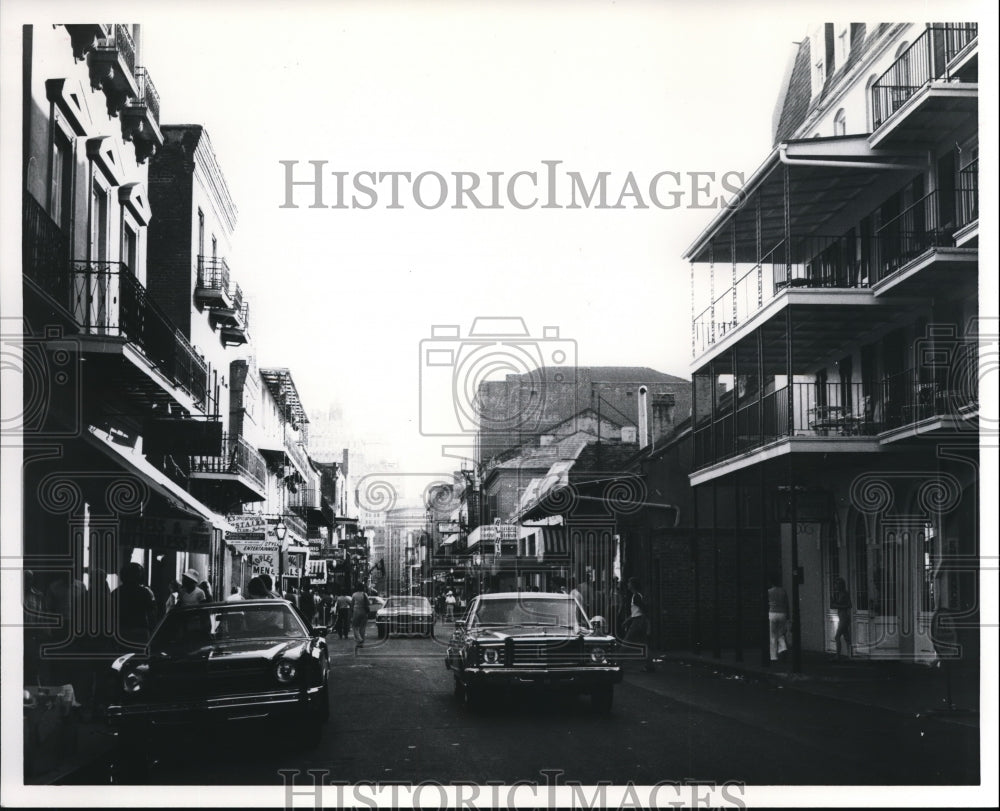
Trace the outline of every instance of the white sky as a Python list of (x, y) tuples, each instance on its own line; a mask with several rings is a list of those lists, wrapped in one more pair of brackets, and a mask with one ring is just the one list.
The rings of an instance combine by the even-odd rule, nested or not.
[[(456, 171), (485, 172), (545, 171), (541, 160), (558, 160), (587, 179), (609, 170), (612, 203), (630, 170), (642, 184), (659, 171), (751, 172), (770, 149), (771, 112), (792, 42), (805, 36), (809, 20), (683, 11), (680, 4), (592, 3), (574, 7), (514, 5), (491, 11), (456, 3), (427, 4), (418, 16), (397, 5), (252, 4), (238, 15), (226, 3), (200, 6), (197, 17), (175, 13), (143, 19), (143, 57), (162, 97), (161, 122), (205, 124), (241, 214), (230, 265), (252, 302), (252, 329), (260, 364), (290, 366), (308, 412), (322, 411), (331, 400), (341, 403), (351, 436), (381, 435), (397, 446), (402, 469), (437, 470), (441, 442), (419, 437), (420, 341), (430, 337), (433, 324), (460, 324), (465, 335), (475, 315), (521, 315), (534, 337), (551, 324), (575, 342), (580, 365), (635, 365), (686, 376), (690, 353), (689, 267), (678, 256), (714, 214), (704, 210), (421, 210), (404, 191), (404, 210), (310, 210), (311, 190), (296, 191), (300, 209), (279, 209), (284, 197), (282, 160), (297, 160), (302, 178), (311, 178), (310, 160), (328, 160), (327, 171)], [(328, 175), (324, 194), (331, 203), (336, 187)]]

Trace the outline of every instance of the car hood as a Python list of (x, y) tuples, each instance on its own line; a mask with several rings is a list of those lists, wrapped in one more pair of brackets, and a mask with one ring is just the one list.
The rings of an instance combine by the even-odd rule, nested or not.
[(387, 616), (402, 614), (407, 615), (422, 615), (431, 616), (433, 613), (432, 609), (427, 607), (417, 607), (413, 608), (401, 607), (385, 607), (378, 610), (378, 615)]
[(588, 641), (610, 643), (614, 641), (614, 637), (586, 632), (577, 633), (567, 628), (528, 626), (507, 626), (476, 629), (468, 632), (469, 638), (481, 641), (504, 641), (509, 638), (546, 640), (557, 639), (574, 639), (581, 636)]
[(264, 639), (217, 641), (194, 647), (168, 647), (152, 651), (150, 658), (153, 662), (158, 660), (183, 661), (196, 661), (209, 660), (213, 662), (232, 661), (243, 659), (264, 659), (275, 662), (279, 657), (290, 658), (300, 656), (311, 642), (305, 639), (280, 639)]

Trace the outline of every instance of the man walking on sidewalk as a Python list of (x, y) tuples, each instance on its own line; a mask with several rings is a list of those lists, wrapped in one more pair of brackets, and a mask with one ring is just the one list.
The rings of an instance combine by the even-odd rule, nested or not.
[(364, 645), (369, 612), (369, 602), (367, 594), (359, 583), (355, 591), (352, 595), (352, 626), (356, 647), (359, 648)]

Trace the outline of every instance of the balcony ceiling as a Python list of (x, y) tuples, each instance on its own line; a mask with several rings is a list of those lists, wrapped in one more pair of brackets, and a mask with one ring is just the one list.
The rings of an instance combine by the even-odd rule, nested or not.
[(978, 122), (978, 85), (962, 83), (934, 83), (926, 86), (915, 94), (880, 127), (869, 137), (872, 145), (881, 148), (931, 148), (939, 141), (943, 133), (958, 132), (975, 129)]
[[(914, 300), (875, 303), (869, 294), (866, 303), (835, 303), (836, 291), (819, 294), (830, 302), (795, 303), (797, 297), (794, 292), (784, 297), (784, 301), (759, 328), (763, 335), (763, 357), (765, 373), (782, 375), (787, 372), (787, 346), (785, 338), (785, 309), (790, 306), (792, 326), (793, 374), (811, 374), (833, 355), (846, 354), (854, 347), (865, 340), (864, 336), (878, 334), (913, 310)], [(709, 361), (715, 358), (715, 374), (733, 374), (733, 348), (737, 353), (737, 361), (743, 374), (757, 367), (756, 330), (746, 330), (742, 338), (733, 344), (721, 344), (698, 361), (698, 373), (706, 373)]]
[(758, 261), (756, 219), (758, 200), (761, 208), (761, 245), (764, 254), (785, 238), (784, 167), (789, 166), (789, 232), (794, 239), (826, 234), (825, 225), (869, 193), (881, 191), (883, 198), (922, 167), (920, 156), (874, 151), (868, 146), (868, 135), (790, 141), (780, 144), (746, 182), (742, 204), (736, 207), (723, 209), (682, 256), (692, 262), (732, 263), (733, 232), (735, 228), (736, 262), (753, 265)]

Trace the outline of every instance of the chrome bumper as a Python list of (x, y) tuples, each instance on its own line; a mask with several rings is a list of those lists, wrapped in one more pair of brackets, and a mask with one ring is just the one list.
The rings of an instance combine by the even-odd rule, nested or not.
[(497, 686), (578, 687), (585, 688), (622, 682), (622, 672), (620, 667), (613, 665), (579, 668), (539, 668), (517, 667), (468, 667), (461, 671), (463, 681), (468, 685), (481, 686)]
[(149, 722), (155, 725), (170, 725), (217, 720), (231, 720), (274, 717), (299, 713), (306, 709), (321, 689), (320, 685), (304, 689), (275, 691), (214, 697), (182, 701), (109, 705), (106, 711), (106, 719), (110, 725), (115, 726), (133, 723)]

